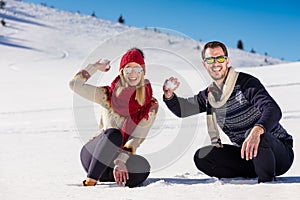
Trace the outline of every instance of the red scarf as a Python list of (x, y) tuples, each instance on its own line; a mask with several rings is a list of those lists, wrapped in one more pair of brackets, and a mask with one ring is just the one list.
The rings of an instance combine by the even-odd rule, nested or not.
[(145, 79), (145, 102), (143, 106), (139, 105), (135, 99), (136, 93), (136, 87), (132, 87), (130, 86), (126, 88), (121, 92), (119, 96), (116, 96), (116, 92), (119, 86), (120, 77), (118, 75), (111, 84), (109, 91), (109, 97), (111, 105), (113, 110), (125, 118), (121, 131), (123, 138), (123, 146), (128, 139), (130, 135), (142, 119), (148, 119), (148, 114), (150, 109), (153, 105), (152, 96), (152, 88), (149, 80)]

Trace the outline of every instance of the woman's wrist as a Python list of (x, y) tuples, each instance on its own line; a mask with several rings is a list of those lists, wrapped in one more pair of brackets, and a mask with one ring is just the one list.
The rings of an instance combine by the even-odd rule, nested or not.
[(95, 64), (88, 64), (86, 68), (84, 69), (91, 75), (93, 75), (97, 70), (95, 66), (93, 65)]
[(123, 161), (119, 160), (115, 160), (114, 163), (116, 165), (124, 165), (125, 163)]

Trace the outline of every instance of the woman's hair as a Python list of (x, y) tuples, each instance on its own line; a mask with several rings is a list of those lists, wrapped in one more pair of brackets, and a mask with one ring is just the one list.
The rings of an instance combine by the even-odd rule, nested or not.
[[(140, 83), (136, 86), (136, 92), (135, 99), (138, 103), (139, 105), (143, 106), (145, 102), (145, 96), (146, 96), (145, 92), (145, 88), (144, 73), (141, 73), (141, 79)], [(123, 74), (123, 69), (121, 69), (119, 74), (120, 78), (119, 87), (118, 87), (116, 92), (116, 96), (119, 96), (124, 89), (128, 87), (128, 83), (126, 82), (124, 77)]]

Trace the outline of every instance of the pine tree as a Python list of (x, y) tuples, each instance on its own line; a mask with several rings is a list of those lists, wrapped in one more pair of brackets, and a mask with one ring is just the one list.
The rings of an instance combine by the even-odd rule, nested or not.
[(239, 49), (244, 50), (242, 41), (240, 40), (238, 40), (237, 47)]
[(4, 9), (4, 8), (6, 4), (7, 3), (2, 0), (0, 0), (0, 9)]
[(256, 52), (253, 48), (249, 51), (252, 53), (256, 53)]
[(6, 23), (4, 19), (1, 19), (1, 24), (2, 26), (6, 26)]
[(119, 23), (124, 24), (125, 22), (125, 21), (122, 16), (121, 14), (118, 20)]

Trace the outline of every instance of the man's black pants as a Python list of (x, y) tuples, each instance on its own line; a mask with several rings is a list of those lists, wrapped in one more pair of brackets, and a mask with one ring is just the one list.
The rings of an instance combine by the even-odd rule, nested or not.
[(258, 177), (258, 182), (266, 182), (274, 180), (276, 175), (277, 176), (281, 175), (288, 171), (292, 164), (294, 159), (294, 155), (292, 146), (293, 140), (282, 141), (270, 134), (262, 133), (257, 156), (251, 160), (246, 160), (241, 158), (241, 147), (224, 144), (224, 148), (219, 148), (211, 146), (204, 147), (197, 150), (194, 156), (194, 162), (198, 169), (207, 175), (219, 178), (225, 178), (244, 177), (251, 178)]

